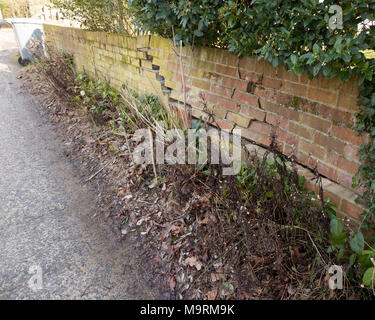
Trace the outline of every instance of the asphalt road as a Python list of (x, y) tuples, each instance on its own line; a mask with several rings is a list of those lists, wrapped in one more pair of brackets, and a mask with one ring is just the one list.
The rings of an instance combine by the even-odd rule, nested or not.
[(17, 63), (17, 46), (11, 30), (0, 29), (0, 299), (153, 299), (158, 297), (157, 291), (144, 281), (134, 257), (134, 248), (121, 243), (106, 222), (93, 218), (99, 210), (95, 206), (95, 195), (87, 186), (83, 185), (62, 150), (61, 143), (50, 125), (44, 121), (36, 110), (32, 97), (21, 88), (21, 82), (16, 78), (20, 67)]

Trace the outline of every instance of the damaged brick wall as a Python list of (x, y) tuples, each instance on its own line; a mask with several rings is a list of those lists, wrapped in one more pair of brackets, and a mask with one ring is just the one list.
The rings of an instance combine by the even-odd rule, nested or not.
[(275, 131), (280, 149), (288, 156), (294, 155), (300, 164), (311, 169), (317, 168), (320, 174), (326, 178), (325, 188), (327, 193), (338, 206), (340, 211), (357, 219), (362, 210), (354, 201), (359, 190), (352, 190), (352, 177), (357, 173), (360, 163), (357, 153), (361, 144), (367, 141), (367, 136), (358, 137), (353, 129), (357, 104), (358, 87), (355, 79), (342, 84), (336, 79), (309, 79), (305, 73), (299, 76), (280, 67), (276, 68), (263, 60), (240, 58), (221, 49), (184, 47), (182, 51), (183, 71), (178, 58), (179, 50), (174, 50), (170, 40), (154, 36), (131, 37), (120, 35), (95, 32), (46, 24), (44, 27), (46, 39), (49, 45), (72, 53), (78, 70), (107, 81), (118, 90), (124, 84), (141, 93), (156, 94), (165, 106), (173, 106), (182, 116), (186, 116), (183, 104), (186, 96), (187, 111), (195, 118), (205, 117), (214, 125), (226, 130), (241, 128), (243, 137), (261, 146), (268, 147), (271, 141), (270, 137)]

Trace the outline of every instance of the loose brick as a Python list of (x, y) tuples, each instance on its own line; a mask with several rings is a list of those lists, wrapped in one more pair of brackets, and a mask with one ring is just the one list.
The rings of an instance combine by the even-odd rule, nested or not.
[(242, 137), (249, 140), (253, 141), (262, 145), (269, 146), (270, 146), (272, 141), (271, 137), (268, 136), (260, 133), (256, 131), (249, 129), (242, 129), (241, 132)]
[(266, 112), (265, 112), (258, 108), (253, 108), (249, 106), (245, 105), (242, 105), (241, 108), (241, 113), (247, 116), (251, 119), (254, 119), (260, 121), (265, 121), (266, 116)]
[(211, 123), (214, 125), (219, 127), (220, 129), (228, 131), (231, 131), (233, 127), (233, 123), (226, 121), (217, 117), (215, 117), (213, 122)]
[(261, 105), (265, 110), (273, 112), (283, 116), (291, 120), (298, 121), (299, 119), (299, 114), (296, 110), (271, 102), (267, 100), (262, 99), (261, 101)]
[(215, 95), (205, 92), (204, 95), (207, 100), (208, 101), (214, 104), (216, 104), (228, 109), (231, 110), (238, 112), (240, 110), (240, 106), (234, 101), (220, 97), (220, 96)]
[(254, 95), (248, 93), (244, 93), (239, 91), (235, 91), (234, 96), (233, 94), (233, 99), (238, 101), (247, 105), (256, 107), (258, 104), (258, 98)]
[(236, 113), (228, 112), (227, 117), (226, 116), (227, 120), (228, 120), (235, 123), (240, 126), (244, 128), (246, 128), (248, 127), (250, 123), (250, 119), (242, 115)]

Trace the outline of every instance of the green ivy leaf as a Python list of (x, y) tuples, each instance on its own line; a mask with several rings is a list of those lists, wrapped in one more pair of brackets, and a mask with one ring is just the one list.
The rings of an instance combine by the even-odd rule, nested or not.
[(330, 226), (330, 232), (335, 236), (336, 236), (340, 235), (343, 231), (343, 224), (340, 219), (335, 217), (336, 218), (331, 219)]
[(349, 242), (351, 249), (358, 254), (362, 254), (362, 253), (364, 249), (364, 238), (362, 233), (360, 232), (356, 232)]
[(367, 269), (365, 273), (364, 274), (362, 282), (363, 285), (371, 287), (374, 283), (375, 285), (375, 280), (374, 276), (375, 272), (375, 267), (370, 267), (372, 268)]

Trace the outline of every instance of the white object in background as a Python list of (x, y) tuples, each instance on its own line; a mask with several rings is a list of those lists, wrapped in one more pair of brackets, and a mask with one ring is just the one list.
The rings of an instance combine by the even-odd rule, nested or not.
[(20, 52), (21, 58), (20, 56), (19, 63), (22, 65), (26, 65), (31, 62), (35, 60), (33, 50), (37, 50), (40, 51), (39, 54), (44, 55), (43, 32), (42, 20), (29, 18), (12, 18), (10, 19), (5, 19), (8, 23), (12, 25), (16, 38)]

